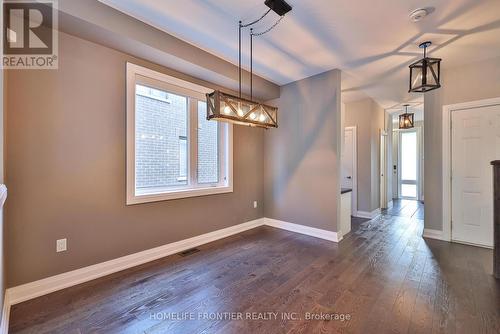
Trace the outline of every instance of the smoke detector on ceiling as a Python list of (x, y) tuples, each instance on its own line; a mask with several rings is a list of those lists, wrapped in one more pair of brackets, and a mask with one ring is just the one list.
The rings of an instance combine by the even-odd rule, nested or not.
[(426, 8), (420, 8), (413, 10), (409, 15), (410, 19), (414, 22), (418, 22), (420, 21), (432, 12), (432, 11)]

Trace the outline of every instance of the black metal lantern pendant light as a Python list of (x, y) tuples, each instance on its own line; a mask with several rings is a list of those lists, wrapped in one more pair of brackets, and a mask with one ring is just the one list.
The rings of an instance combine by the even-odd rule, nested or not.
[[(283, 0), (266, 0), (264, 4), (270, 8), (258, 19), (247, 24), (239, 23), (239, 97), (231, 95), (217, 90), (212, 93), (206, 95), (207, 99), (207, 119), (229, 122), (242, 125), (246, 125), (267, 128), (276, 128), (278, 125), (277, 120), (278, 112), (278, 108), (266, 105), (253, 100), (253, 37), (261, 36), (272, 30), (292, 8)], [(241, 32), (243, 28), (250, 27), (263, 19), (271, 10), (272, 10), (281, 17), (269, 28), (259, 33), (254, 33), (252, 27), (250, 30), (250, 99), (242, 98), (241, 89), (241, 75), (242, 71), (241, 62)]]
[(400, 115), (399, 116), (399, 129), (409, 129), (414, 127), (414, 113), (408, 113), (408, 109), (409, 105), (407, 104), (404, 105), (405, 109), (405, 113)]
[(424, 49), (424, 58), (417, 61), (409, 66), (410, 71), (409, 92), (419, 92), (424, 93), (441, 87), (440, 82), (440, 65), (441, 59), (437, 58), (431, 58), (427, 57), (426, 50), (432, 43), (427, 41), (420, 44), (419, 47)]

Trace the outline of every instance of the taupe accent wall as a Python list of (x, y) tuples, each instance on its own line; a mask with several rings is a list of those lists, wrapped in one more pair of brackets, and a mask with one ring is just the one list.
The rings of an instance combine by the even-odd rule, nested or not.
[(327, 72), (292, 83), (281, 87), (280, 99), (271, 102), (278, 106), (280, 111), (279, 128), (265, 132), (265, 217), (332, 231), (338, 231), (340, 196), (340, 160), (341, 134), (341, 107), (340, 103), (341, 73), (338, 69)]
[(358, 211), (371, 212), (380, 207), (380, 130), (384, 128), (384, 109), (370, 97), (362, 100), (346, 103), (344, 127), (357, 126), (357, 155)]
[[(6, 205), (6, 245), (9, 256), (7, 266), (7, 286), (14, 286), (230, 226), (263, 217), (263, 164), (264, 130), (239, 126), (234, 127), (234, 193), (127, 206), (125, 204), (125, 145), (126, 141), (125, 76), (125, 65), (128, 61), (202, 84), (206, 83), (114, 50), (64, 33), (60, 33), (59, 70), (25, 70), (9, 71), (7, 78), (7, 121), (6, 183), (9, 188), (9, 198)], [(68, 238), (68, 252), (56, 253), (55, 246), (58, 238)], [(253, 208), (253, 200), (259, 201), (258, 209)]]
[(442, 106), (447, 105), (491, 98), (500, 97), (500, 57), (455, 68), (443, 69), (442, 74), (442, 88), (424, 94), (424, 122), (425, 126), (424, 139), (425, 152), (424, 173), (425, 218), (424, 223), (426, 229), (443, 230), (442, 214), (443, 206), (442, 197), (443, 193), (442, 182)]

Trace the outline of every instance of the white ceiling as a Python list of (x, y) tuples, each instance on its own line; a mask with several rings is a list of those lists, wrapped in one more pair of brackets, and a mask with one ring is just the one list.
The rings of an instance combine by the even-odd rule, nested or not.
[[(408, 94), (408, 65), (422, 56), (417, 45), (426, 39), (435, 42), (429, 53), (433, 56), (443, 58), (442, 64), (443, 68), (500, 56), (500, 0), (350, 0), (288, 0), (293, 9), (272, 32), (254, 40), (254, 73), (280, 85), (339, 67), (343, 72), (342, 92), (345, 102), (368, 96), (372, 97), (387, 109), (407, 101), (422, 102), (422, 94)], [(237, 24), (240, 19), (247, 22), (258, 17), (267, 10), (263, 0), (235, 1), (231, 0), (98, 0), (235, 64), (238, 62)], [(434, 13), (417, 23), (411, 22), (407, 15), (413, 10), (422, 7), (434, 7)], [(275, 22), (278, 17), (272, 11), (266, 18), (254, 27), (259, 32)], [(249, 58), (248, 33), (243, 34), (243, 64), (248, 69)]]

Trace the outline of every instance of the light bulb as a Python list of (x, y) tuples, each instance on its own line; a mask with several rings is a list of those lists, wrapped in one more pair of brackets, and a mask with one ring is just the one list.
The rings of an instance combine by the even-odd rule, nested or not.
[(225, 106), (224, 110), (224, 114), (229, 115), (231, 112), (231, 110), (229, 106)]
[(263, 114), (261, 114), (259, 118), (260, 123), (261, 122), (264, 122), (266, 120), (266, 116)]
[(253, 112), (249, 115), (252, 120), (255, 120), (256, 118), (256, 114)]
[(244, 114), (243, 112), (239, 107), (237, 112), (238, 116), (242, 117)]

